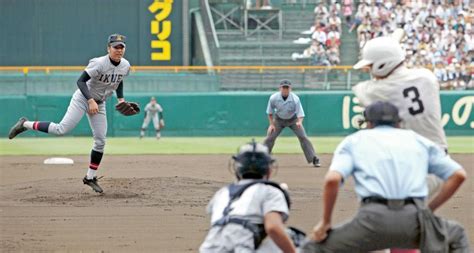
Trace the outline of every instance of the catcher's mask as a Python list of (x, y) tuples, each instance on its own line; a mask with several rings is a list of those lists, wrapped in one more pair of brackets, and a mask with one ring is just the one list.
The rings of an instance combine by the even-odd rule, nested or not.
[(239, 180), (244, 179), (260, 179), (267, 175), (272, 166), (275, 161), (269, 153), (268, 147), (262, 144), (254, 142), (256, 140), (251, 140), (253, 141), (240, 147), (237, 154), (232, 157), (234, 162), (233, 166), (234, 172), (236, 176)]

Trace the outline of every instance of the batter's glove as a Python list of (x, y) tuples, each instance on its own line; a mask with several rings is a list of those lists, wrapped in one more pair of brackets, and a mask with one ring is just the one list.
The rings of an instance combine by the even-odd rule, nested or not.
[(125, 116), (129, 116), (137, 114), (140, 112), (140, 109), (138, 104), (134, 102), (125, 102), (127, 101), (116, 104), (115, 109)]

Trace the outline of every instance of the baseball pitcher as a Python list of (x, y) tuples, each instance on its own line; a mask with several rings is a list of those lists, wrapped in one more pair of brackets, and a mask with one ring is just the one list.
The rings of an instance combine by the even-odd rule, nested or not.
[(94, 142), (90, 156), (90, 163), (86, 175), (83, 179), (83, 183), (91, 187), (95, 192), (102, 193), (103, 189), (99, 186), (96, 174), (103, 156), (106, 140), (107, 125), (106, 110), (106, 100), (115, 90), (118, 102), (115, 109), (124, 115), (128, 116), (137, 114), (140, 110), (137, 103), (130, 102), (126, 102), (123, 95), (123, 81), (124, 77), (129, 75), (130, 69), (130, 63), (123, 57), (126, 50), (126, 37), (119, 34), (111, 34), (108, 39), (107, 48), (108, 54), (104, 56), (91, 59), (77, 82), (78, 88), (72, 97), (68, 108), (62, 120), (58, 123), (46, 121), (29, 121), (26, 117), (21, 117), (17, 123), (12, 127), (9, 133), (9, 139), (12, 139), (19, 134), (27, 130), (32, 130), (39, 131), (58, 136), (64, 135), (74, 129), (86, 112), (93, 135)]
[(150, 101), (145, 107), (144, 112), (145, 110), (145, 115), (144, 122), (143, 122), (140, 134), (140, 138), (144, 138), (146, 129), (152, 119), (153, 123), (153, 124), (156, 131), (156, 138), (159, 139), (161, 138), (161, 129), (165, 126), (163, 114), (163, 110), (160, 104), (158, 104), (155, 98), (156, 97), (151, 97)]

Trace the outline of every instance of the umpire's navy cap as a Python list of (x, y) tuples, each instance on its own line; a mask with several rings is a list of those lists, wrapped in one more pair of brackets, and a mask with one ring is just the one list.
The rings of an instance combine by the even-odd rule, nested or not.
[(282, 80), (280, 83), (280, 87), (289, 87), (291, 86), (291, 82), (290, 81), (285, 79), (286, 80)]
[(369, 105), (364, 112), (364, 116), (366, 120), (375, 124), (376, 125), (380, 125), (385, 124), (392, 125), (397, 123), (401, 121), (398, 110), (396, 106), (389, 102), (378, 101)]
[(125, 47), (126, 37), (126, 36), (118, 34), (113, 34), (108, 37), (108, 44), (113, 47), (118, 46), (116, 45), (121, 45)]

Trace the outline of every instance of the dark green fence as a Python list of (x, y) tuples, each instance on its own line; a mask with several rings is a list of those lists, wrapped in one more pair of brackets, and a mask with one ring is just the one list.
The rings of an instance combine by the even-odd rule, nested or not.
[[(127, 52), (125, 57), (134, 65), (183, 65), (183, 6), (181, 1), (164, 0), (157, 2), (152, 0), (18, 0), (0, 0), (0, 21), (2, 38), (0, 44), (0, 66), (69, 65), (86, 65), (89, 59), (106, 54), (107, 35), (114, 33), (120, 33), (127, 36)], [(152, 60), (152, 53), (162, 53), (166, 50), (161, 59)], [(152, 49), (152, 43), (157, 47)], [(170, 58), (165, 60), (164, 55)]]
[[(268, 124), (265, 112), (268, 98), (271, 93), (265, 92), (221, 92), (217, 93), (171, 94), (162, 95), (153, 93), (126, 95), (127, 100), (138, 101), (143, 107), (148, 101), (150, 96), (156, 96), (165, 110), (166, 126), (163, 134), (169, 136), (228, 136), (251, 135), (264, 135)], [(360, 113), (360, 109), (350, 92), (309, 92), (299, 93), (307, 117), (304, 122), (307, 133), (314, 136), (323, 135), (345, 135), (355, 131), (357, 117)], [(4, 108), (8, 108), (2, 115), (0, 123), (0, 135), (5, 137), (11, 125), (21, 116), (26, 116), (31, 120), (60, 121), (69, 104), (70, 96), (54, 96), (38, 95), (36, 96), (0, 96), (0, 101)], [(474, 97), (474, 91), (464, 92), (445, 92), (441, 93), (443, 116), (446, 131), (448, 135), (474, 135), (474, 115), (473, 111)], [(143, 119), (143, 114), (137, 116), (127, 117), (122, 116), (113, 110), (115, 97), (107, 102), (108, 136), (137, 136)], [(70, 135), (90, 135), (90, 131), (86, 116)], [(29, 132), (25, 135), (46, 136), (42, 133)]]

